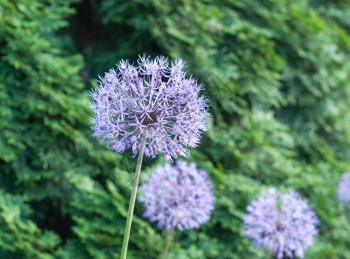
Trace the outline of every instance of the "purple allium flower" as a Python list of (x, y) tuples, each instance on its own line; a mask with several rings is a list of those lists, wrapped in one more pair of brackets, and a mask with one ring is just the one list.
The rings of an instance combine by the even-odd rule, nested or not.
[(148, 178), (147, 182), (140, 187), (142, 194), (138, 200), (143, 203), (145, 210), (143, 216), (147, 218), (152, 222), (157, 222), (158, 228), (170, 231), (173, 226), (181, 231), (193, 228), (198, 229), (200, 225), (209, 220), (211, 212), (214, 208), (214, 195), (212, 190), (213, 185), (209, 178), (208, 174), (202, 170), (196, 168), (194, 163), (189, 164), (180, 160), (174, 167), (169, 164), (157, 167), (154, 173)]
[(159, 150), (164, 153), (165, 158), (169, 161), (178, 154), (188, 156), (189, 151), (184, 147), (196, 147), (199, 142), (201, 132), (206, 130), (205, 122), (208, 115), (208, 108), (207, 99), (199, 93), (202, 88), (193, 77), (186, 78), (186, 74), (183, 70), (185, 62), (180, 59), (174, 60), (169, 66), (167, 58), (160, 56), (153, 60), (146, 56), (140, 57), (136, 66), (124, 60), (120, 61), (116, 70), (112, 69), (105, 73), (104, 77), (99, 79), (99, 87), (91, 95), (94, 101), (91, 107), (97, 115), (92, 119), (94, 136), (108, 142), (108, 147), (117, 152), (122, 152), (131, 148), (134, 156), (139, 152), (142, 136), (146, 137), (145, 155), (154, 158)]
[(313, 241), (314, 237), (317, 233), (317, 228), (318, 220), (314, 212), (305, 200), (303, 200), (297, 192), (291, 191), (285, 194), (281, 194), (278, 190), (272, 188), (256, 200), (251, 202), (247, 209), (249, 213), (244, 217), (245, 229), (245, 235), (249, 238), (254, 239), (258, 248), (267, 248), (279, 259), (286, 257), (291, 258), (295, 257), (303, 258), (308, 247), (313, 245)]
[(338, 198), (339, 202), (346, 204), (350, 209), (350, 171), (349, 171), (343, 175), (338, 185)]

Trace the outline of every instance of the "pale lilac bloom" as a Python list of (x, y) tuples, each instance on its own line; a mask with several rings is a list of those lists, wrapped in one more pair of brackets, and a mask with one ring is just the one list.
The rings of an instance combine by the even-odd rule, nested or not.
[(291, 191), (285, 194), (280, 193), (277, 189), (271, 188), (268, 192), (261, 195), (258, 199), (251, 202), (247, 209), (248, 213), (244, 218), (245, 228), (245, 235), (249, 238), (255, 240), (256, 246), (260, 248), (266, 248), (270, 250), (276, 258), (280, 259), (285, 257), (290, 258), (298, 257), (303, 258), (308, 247), (312, 246), (315, 235), (317, 235), (317, 228), (318, 220), (314, 212), (305, 200), (303, 200), (297, 192)]
[(338, 185), (338, 201), (344, 204), (348, 207), (350, 208), (350, 171), (349, 171), (343, 175)]
[(170, 231), (173, 227), (181, 231), (187, 229), (197, 229), (205, 222), (209, 220), (211, 213), (214, 208), (214, 202), (213, 185), (205, 171), (198, 169), (194, 163), (189, 164), (180, 160), (174, 167), (169, 164), (157, 167), (155, 171), (140, 188), (142, 195), (140, 195), (139, 200), (144, 205), (145, 209), (143, 216), (151, 221), (157, 223), (158, 228)]
[(123, 152), (131, 147), (134, 156), (139, 152), (142, 136), (146, 137), (145, 155), (154, 158), (158, 151), (164, 153), (165, 158), (169, 161), (178, 154), (188, 156), (187, 147), (196, 147), (199, 142), (201, 133), (206, 130), (206, 119), (208, 115), (208, 108), (207, 99), (200, 92), (202, 87), (193, 76), (187, 77), (183, 69), (186, 63), (180, 59), (176, 59), (169, 65), (167, 58), (160, 56), (153, 60), (148, 57), (144, 56), (139, 58), (136, 65), (131, 64), (126, 60), (120, 61), (116, 70), (110, 69), (99, 81), (99, 87), (91, 93), (93, 100), (92, 108), (96, 116), (92, 119), (94, 136), (108, 143), (108, 147), (117, 152)]

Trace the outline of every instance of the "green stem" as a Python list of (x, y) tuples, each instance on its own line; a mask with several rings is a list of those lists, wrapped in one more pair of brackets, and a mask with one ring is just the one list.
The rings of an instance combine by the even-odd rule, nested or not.
[(143, 136), (137, 162), (137, 165), (135, 173), (133, 187), (130, 199), (128, 212), (123, 242), (121, 254), (121, 259), (126, 259), (127, 250), (128, 246), (129, 239), (131, 227), (135, 203), (139, 180), (140, 176), (141, 168), (144, 152), (146, 140), (145, 136), (144, 138)]
[(168, 254), (169, 249), (173, 239), (175, 231), (175, 227), (172, 227), (167, 237), (167, 241), (166, 246), (162, 255), (161, 259), (166, 259)]

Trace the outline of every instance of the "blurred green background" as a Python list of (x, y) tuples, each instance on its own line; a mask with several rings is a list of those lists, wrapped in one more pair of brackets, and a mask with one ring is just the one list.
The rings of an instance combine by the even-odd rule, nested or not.
[[(314, 246), (308, 250), (306, 258), (350, 258), (350, 215), (337, 203), (336, 188), (341, 176), (350, 166), (350, 0), (223, 0), (219, 1), (171, 0), (128, 1), (108, 0), (0, 0), (0, 258), (119, 258), (135, 161), (129, 153), (115, 154), (91, 137), (89, 119), (92, 115), (88, 93), (96, 84), (95, 79), (117, 63), (122, 57), (135, 61), (139, 54), (161, 55), (188, 60), (187, 72), (191, 73), (205, 85), (205, 93), (210, 101), (211, 117), (199, 148), (192, 150), (189, 160), (198, 163), (200, 167), (209, 172), (215, 185), (216, 203), (212, 218), (198, 231), (188, 231), (177, 233), (168, 258), (232, 258), (242, 259), (267, 258), (269, 252), (252, 248), (254, 243), (244, 237), (242, 218), (250, 201), (271, 185), (284, 190), (295, 189), (312, 204), (321, 222)], [(143, 207), (137, 203), (127, 258), (156, 258), (164, 248), (166, 234), (142, 218)], [(146, 159), (144, 163), (144, 173), (150, 173), (155, 165), (165, 163), (160, 154), (156, 160)]]

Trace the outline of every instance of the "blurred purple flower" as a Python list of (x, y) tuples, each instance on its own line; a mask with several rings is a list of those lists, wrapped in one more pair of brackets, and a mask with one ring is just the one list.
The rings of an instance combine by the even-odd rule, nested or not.
[(304, 257), (307, 248), (313, 245), (314, 236), (317, 235), (317, 228), (318, 220), (314, 212), (305, 200), (303, 200), (297, 192), (291, 191), (285, 194), (281, 194), (278, 190), (272, 188), (256, 200), (251, 202), (247, 209), (249, 213), (244, 217), (245, 229), (245, 235), (249, 238), (255, 240), (257, 248), (266, 248), (270, 250), (276, 258), (280, 259), (284, 257), (292, 258), (295, 256), (300, 258)]
[(348, 171), (348, 172), (344, 174), (339, 182), (338, 187), (338, 198), (339, 202), (343, 203), (349, 207), (350, 209), (350, 171)]
[(197, 168), (194, 163), (189, 164), (181, 160), (174, 166), (167, 164), (157, 167), (155, 171), (149, 178), (140, 188), (143, 194), (139, 197), (139, 201), (144, 204), (145, 210), (143, 216), (147, 218), (152, 222), (157, 222), (158, 228), (163, 229), (169, 232), (173, 226), (181, 231), (194, 228), (198, 229), (200, 225), (209, 220), (211, 212), (214, 208), (214, 195), (212, 190), (213, 186), (207, 173)]
[(174, 60), (169, 66), (167, 58), (160, 56), (153, 60), (145, 56), (139, 56), (137, 67), (122, 59), (117, 66), (117, 70), (112, 69), (105, 73), (104, 77), (99, 79), (99, 87), (91, 93), (93, 100), (92, 108), (96, 116), (92, 119), (93, 127), (93, 136), (109, 143), (108, 147), (117, 152), (122, 152), (131, 148), (134, 156), (139, 152), (142, 136), (146, 137), (145, 155), (154, 158), (158, 151), (162, 152), (168, 161), (179, 154), (187, 157), (189, 152), (185, 147), (196, 147), (199, 142), (201, 132), (206, 130), (205, 122), (208, 115), (208, 106), (206, 98), (199, 94), (202, 86), (197, 84), (197, 80), (191, 77), (186, 78), (186, 74), (183, 70), (185, 62), (180, 59)]

